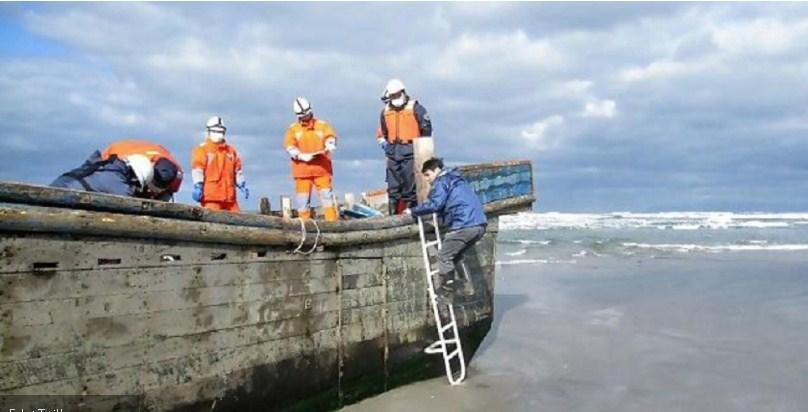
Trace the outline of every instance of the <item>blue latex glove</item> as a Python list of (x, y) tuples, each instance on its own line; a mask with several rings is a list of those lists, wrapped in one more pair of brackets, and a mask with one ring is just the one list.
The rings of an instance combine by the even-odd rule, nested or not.
[(378, 141), (378, 142), (383, 151), (387, 151), (389, 144), (387, 140), (382, 138), (380, 138), (376, 140)]
[(240, 190), (243, 195), (245, 199), (249, 199), (249, 195), (250, 193), (248, 188), (246, 182), (244, 182), (240, 185), (237, 185), (237, 188)]
[(198, 183), (193, 186), (195, 187), (194, 188), (192, 194), (192, 199), (197, 202), (201, 202), (203, 197), (203, 183)]

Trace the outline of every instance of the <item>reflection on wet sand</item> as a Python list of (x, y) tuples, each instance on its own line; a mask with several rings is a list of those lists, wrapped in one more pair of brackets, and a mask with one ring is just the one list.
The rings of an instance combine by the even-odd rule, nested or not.
[(538, 411), (735, 411), (742, 410), (797, 411), (808, 405), (808, 350), (804, 344), (808, 339), (808, 258), (798, 253), (772, 254), (734, 254), (725, 258), (695, 255), (680, 259), (653, 260), (601, 259), (591, 264), (517, 265), (498, 268), (495, 319), (492, 329), (472, 363), (467, 380), (461, 387), (449, 387), (442, 378), (410, 385), (344, 409), (348, 411)]

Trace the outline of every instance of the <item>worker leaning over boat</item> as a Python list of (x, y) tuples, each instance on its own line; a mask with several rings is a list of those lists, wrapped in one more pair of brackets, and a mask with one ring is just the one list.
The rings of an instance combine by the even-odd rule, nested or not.
[(432, 127), (431, 120), (426, 110), (417, 100), (410, 98), (402, 81), (398, 79), (391, 79), (386, 86), (382, 99), (385, 104), (380, 117), (380, 127), (377, 131), (377, 141), (383, 149), (387, 158), (386, 167), (386, 179), (388, 186), (389, 211), (390, 215), (399, 213), (406, 208), (414, 207), (417, 203), (414, 167), (414, 159), (413, 142), (417, 137), (432, 136)]
[(419, 216), (437, 213), (443, 222), (449, 229), (445, 235), (438, 256), (438, 274), (441, 284), (437, 292), (444, 296), (450, 296), (457, 288), (459, 279), (455, 279), (455, 267), (462, 259), (464, 253), (484, 236), (487, 221), (482, 204), (474, 191), (456, 169), (444, 169), (443, 160), (436, 158), (431, 158), (425, 162), (422, 168), (422, 172), (431, 186), (427, 201), (411, 209), (406, 209), (403, 213)]
[(213, 116), (207, 121), (206, 128), (205, 141), (192, 150), (191, 159), (194, 188), (192, 195), (194, 201), (200, 202), (201, 206), (212, 210), (239, 211), (236, 193), (237, 187), (245, 199), (249, 199), (249, 192), (243, 172), (241, 159), (235, 148), (225, 141), (226, 128), (221, 117)]
[(183, 176), (181, 167), (171, 153), (161, 145), (143, 140), (121, 140), (113, 143), (101, 152), (97, 150), (79, 167), (63, 174), (53, 181), (50, 186), (114, 194), (119, 195), (168, 201), (179, 190)]
[(311, 219), (311, 190), (316, 188), (327, 221), (336, 221), (338, 217), (333, 197), (332, 186), (333, 171), (331, 157), (336, 148), (337, 138), (336, 133), (328, 123), (314, 117), (312, 106), (306, 98), (298, 97), (293, 101), (293, 110), (298, 119), (287, 128), (283, 146), (290, 155), (292, 176), (295, 182), (296, 202), (299, 217), (303, 219)]

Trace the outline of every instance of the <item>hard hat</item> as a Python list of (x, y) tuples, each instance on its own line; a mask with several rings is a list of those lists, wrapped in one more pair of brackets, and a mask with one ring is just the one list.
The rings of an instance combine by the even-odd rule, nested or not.
[(311, 104), (305, 97), (299, 97), (294, 100), (293, 105), (293, 110), (297, 117), (304, 117), (312, 112)]
[(141, 188), (144, 188), (152, 181), (153, 177), (154, 169), (152, 164), (148, 157), (138, 154), (133, 154), (126, 157), (126, 162), (132, 170)]
[(384, 100), (388, 99), (392, 95), (402, 91), (405, 89), (405, 84), (399, 79), (395, 78), (390, 80), (389, 80), (386, 86), (382, 99)]
[(206, 126), (207, 130), (212, 131), (219, 131), (223, 132), (227, 129), (223, 124), (222, 118), (218, 116), (213, 116), (208, 119)]

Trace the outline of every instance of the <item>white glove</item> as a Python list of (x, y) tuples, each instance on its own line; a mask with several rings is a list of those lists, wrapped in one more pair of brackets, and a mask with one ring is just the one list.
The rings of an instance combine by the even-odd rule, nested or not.
[(297, 155), (298, 159), (304, 162), (309, 162), (313, 159), (314, 155), (307, 153), (301, 153)]
[(325, 145), (325, 149), (330, 152), (333, 152), (337, 149), (335, 141), (332, 139), (330, 139), (326, 141)]
[(292, 159), (296, 159), (299, 158), (300, 154), (300, 150), (294, 147), (291, 147), (287, 149), (287, 150), (289, 154)]

